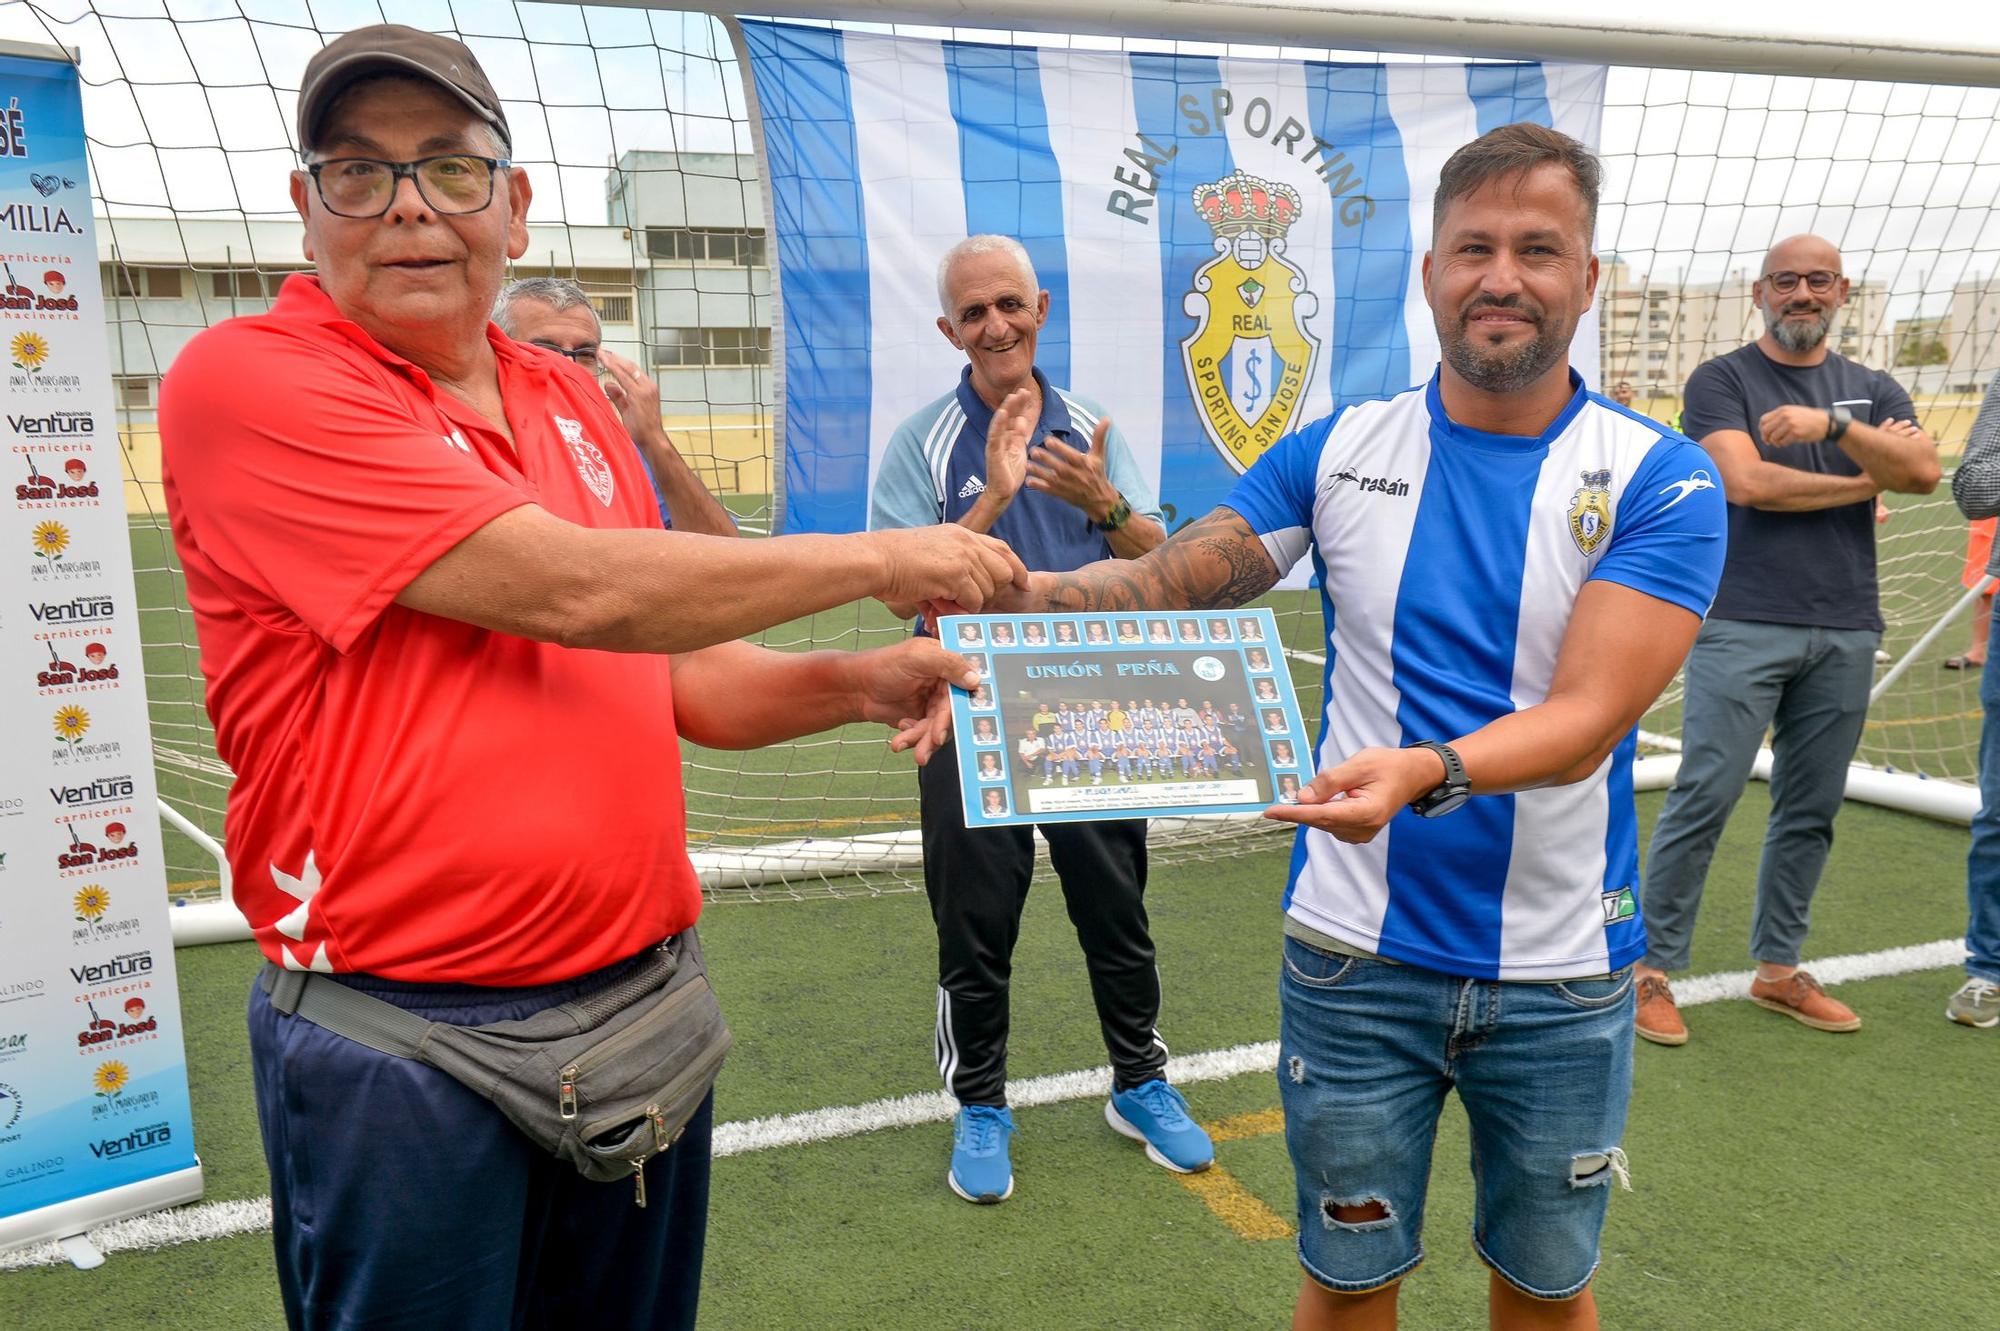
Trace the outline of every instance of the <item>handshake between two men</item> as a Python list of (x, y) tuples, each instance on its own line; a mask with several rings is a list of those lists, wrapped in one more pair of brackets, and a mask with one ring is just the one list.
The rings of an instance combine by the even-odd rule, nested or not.
[[(1113, 424), (1108, 416), (1095, 421), (1088, 450), (1075, 449), (1054, 436), (1035, 437), (1043, 421), (1043, 403), (1034, 383), (1009, 392), (995, 411), (987, 431), (985, 485), (979, 506), (959, 520), (922, 528), (877, 530), (873, 537), (956, 531), (976, 541), (960, 586), (924, 596), (917, 589), (927, 570), (892, 580), (892, 590), (879, 598), (902, 616), (921, 616), (924, 629), (909, 649), (926, 661), (939, 619), (949, 614), (1067, 611), (1230, 609), (1244, 605), (1274, 587), (1283, 571), (1244, 517), (1220, 507), (1167, 539), (1162, 529), (1130, 558), (1112, 557), (1064, 572), (1026, 569), (1017, 555), (993, 536), (976, 536), (971, 527), (992, 531), (995, 521), (977, 510), (982, 506), (1002, 512), (1023, 487), (1055, 497), (1085, 512), (1124, 503), (1123, 494), (1107, 480), (1106, 455)], [(1432, 791), (1454, 786), (1445, 758), (1433, 750), (1368, 748), (1316, 775), (1295, 798), (1266, 809), (1266, 818), (1319, 828), (1346, 842), (1371, 841), (1396, 814)], [(951, 736), (950, 684), (973, 689), (978, 677), (967, 662), (964, 671), (939, 670), (924, 706), (888, 720), (898, 731), (889, 744), (925, 764)]]

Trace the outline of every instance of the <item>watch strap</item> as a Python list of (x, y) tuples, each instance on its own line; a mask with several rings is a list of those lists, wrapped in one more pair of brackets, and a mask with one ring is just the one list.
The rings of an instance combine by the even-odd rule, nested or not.
[(1435, 813), (1446, 812), (1462, 803), (1470, 795), (1470, 781), (1462, 762), (1453, 748), (1441, 742), (1427, 740), (1414, 743), (1405, 747), (1427, 749), (1435, 753), (1443, 764), (1445, 775), (1441, 782), (1412, 801), (1409, 807), (1421, 816), (1430, 816)]
[(1133, 510), (1122, 492), (1115, 492), (1116, 497), (1105, 519), (1096, 524), (1100, 530), (1108, 532), (1120, 530), (1131, 518)]

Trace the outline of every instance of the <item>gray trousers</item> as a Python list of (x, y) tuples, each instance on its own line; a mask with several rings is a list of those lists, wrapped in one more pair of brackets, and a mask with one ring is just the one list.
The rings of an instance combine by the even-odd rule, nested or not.
[(1830, 848), (1848, 767), (1863, 727), (1880, 633), (1864, 629), (1832, 629), (1711, 618), (1701, 629), (1686, 664), (1682, 763), (1651, 839), (1641, 896), (1649, 943), (1644, 963), (1669, 972), (1687, 968), (1697, 908), (1718, 838), (1745, 786), (1767, 726), (1774, 756), (1771, 784), (1772, 805), (1758, 875), (1749, 951), (1758, 962), (1798, 965), (1809, 924), (1810, 905)]

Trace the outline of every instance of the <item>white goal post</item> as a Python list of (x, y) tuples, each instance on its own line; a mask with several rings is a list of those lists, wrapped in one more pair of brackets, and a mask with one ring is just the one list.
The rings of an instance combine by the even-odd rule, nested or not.
[[(1900, 38), (1884, 34), (1772, 33), (1764, 9), (1739, 5), (1740, 22), (1676, 27), (1661, 21), (1670, 9), (1655, 9), (1634, 20), (1587, 19), (1531, 6), (1469, 3), (1465, 0), (1407, 0), (1391, 5), (1350, 4), (1335, 0), (1105, 0), (1085, 6), (1062, 0), (786, 0), (757, 12), (774, 16), (1023, 33), (1060, 33), (1512, 60), (1556, 61), (1652, 68), (2000, 88), (2000, 42), (1968, 21), (1956, 25), (1966, 39)], [(610, 3), (645, 8), (638, 0), (606, 0)], [(742, 10), (708, 5), (719, 16)], [(1824, 15), (1814, 15), (1815, 26), (1827, 26)]]

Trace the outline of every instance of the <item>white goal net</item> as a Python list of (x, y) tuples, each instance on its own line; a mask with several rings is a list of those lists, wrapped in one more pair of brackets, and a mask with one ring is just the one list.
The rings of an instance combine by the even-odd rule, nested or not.
[[(219, 839), (229, 772), (214, 756), (191, 617), (185, 608), (161, 498), (155, 414), (159, 379), (189, 336), (224, 317), (264, 310), (282, 277), (304, 267), (286, 188), (294, 96), (306, 58), (337, 32), (379, 20), (416, 24), (464, 37), (507, 100), (517, 157), (535, 183), (531, 249), (515, 272), (575, 276), (593, 295), (610, 345), (651, 367), (671, 436), (755, 539), (784, 520), (783, 458), (773, 456), (781, 338), (773, 330), (772, 237), (740, 68), (724, 24), (702, 13), (465, 0), (8, 0), (0, 5), (0, 38), (63, 45), (79, 54), (101, 243), (161, 796), (198, 831)], [(1613, 67), (1603, 121), (1599, 387), (1630, 383), (1637, 408), (1671, 423), (1689, 371), (1761, 330), (1747, 288), (1774, 239), (1811, 230), (1840, 244), (1856, 292), (1831, 332), (1836, 350), (1898, 376), (1951, 467), (2000, 359), (2000, 96), (1990, 89)], [(857, 727), (749, 754), (685, 753), (692, 845), (718, 891), (770, 897), (905, 890), (917, 884), (915, 779), (876, 732)], [(1860, 757), (1873, 764), (1964, 781), (1975, 775), (1978, 673), (1945, 667), (1971, 645), (1969, 620), (1950, 624), (1873, 709)], [(1891, 499), (1879, 530), (1887, 654), (1900, 659), (1959, 600), (1968, 529), (1945, 493)], [(771, 630), (762, 640), (779, 649), (867, 647), (906, 631), (873, 605), (840, 609)], [(1274, 593), (1307, 715), (1320, 704), (1316, 595)], [(1277, 830), (1242, 823), (1161, 826), (1154, 841), (1162, 861), (1226, 855)], [(1018, 34), (1033, 45), (1276, 56), (1273, 48)], [(181, 895), (213, 891), (218, 867), (199, 843), (171, 832), (170, 875)], [(1669, 737), (1677, 726), (1678, 689), (1665, 695), (1643, 728)], [(1285, 48), (1288, 58), (1404, 61), (1425, 59)], [(1016, 33), (922, 29), (968, 41), (1009, 42)]]

